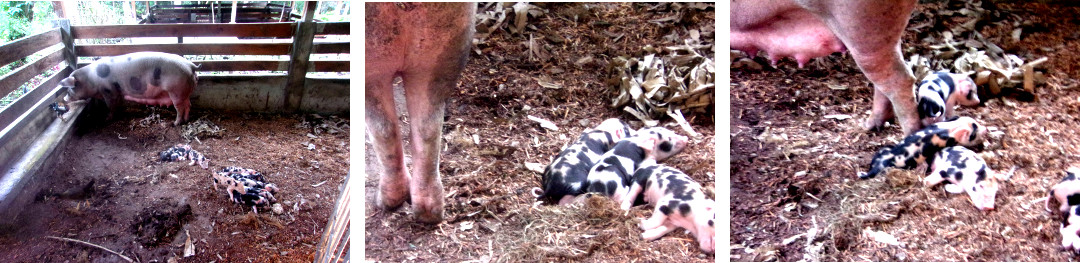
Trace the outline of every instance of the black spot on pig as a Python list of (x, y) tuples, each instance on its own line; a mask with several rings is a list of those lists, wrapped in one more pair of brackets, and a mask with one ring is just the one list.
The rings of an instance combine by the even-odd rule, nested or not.
[(1067, 202), (1069, 206), (1075, 206), (1080, 205), (1080, 193), (1076, 193), (1078, 194), (1074, 194), (1067, 196)]
[(105, 78), (109, 76), (111, 70), (107, 63), (101, 63), (96, 67), (96, 71), (97, 75), (101, 78)]
[(691, 208), (689, 204), (685, 203), (681, 203), (678, 207), (680, 215), (686, 216), (687, 215), (691, 212)]
[(980, 182), (984, 180), (986, 180), (985, 179), (987, 175), (985, 167), (981, 167), (976, 173), (977, 177), (976, 180), (976, 182)]
[(129, 87), (130, 85), (132, 92), (138, 94), (142, 94), (145, 90), (145, 85), (141, 79), (137, 77), (131, 77), (129, 80)]
[(151, 82), (151, 85), (156, 86), (160, 86), (161, 80), (161, 71), (162, 71), (160, 67), (155, 67), (153, 74), (153, 78)]
[(1075, 174), (1070, 172), (1066, 172), (1066, 176), (1064, 177), (1062, 181), (1076, 180), (1076, 176)]
[(671, 214), (673, 212), (670, 207), (666, 205), (661, 205), (658, 210), (666, 216)]

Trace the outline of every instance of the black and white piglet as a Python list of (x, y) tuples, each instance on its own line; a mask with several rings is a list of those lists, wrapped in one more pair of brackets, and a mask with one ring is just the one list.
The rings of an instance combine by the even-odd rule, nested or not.
[(1059, 203), (1059, 207), (1058, 211), (1061, 213), (1066, 213), (1070, 206), (1075, 206), (1080, 205), (1080, 175), (1080, 168), (1076, 167), (1069, 167), (1065, 172), (1065, 177), (1057, 184), (1052, 187), (1044, 203), (1046, 210), (1050, 212), (1050, 202), (1055, 201)]
[(887, 168), (894, 167), (904, 169), (912, 169), (923, 163), (932, 163), (937, 152), (944, 148), (958, 145), (971, 147), (982, 143), (987, 137), (987, 128), (979, 123), (974, 119), (969, 117), (957, 117), (945, 122), (939, 122), (910, 135), (897, 145), (879, 150), (872, 159), (869, 172), (859, 174), (860, 179), (872, 178), (881, 173)]
[(919, 83), (917, 91), (917, 105), (918, 113), (923, 125), (926, 126), (942, 121), (953, 116), (953, 109), (956, 105), (971, 106), (979, 105), (980, 101), (977, 92), (977, 87), (974, 82), (969, 76), (962, 74), (953, 74), (944, 71), (940, 71), (929, 74)]
[(197, 162), (203, 169), (208, 169), (209, 159), (197, 151), (191, 148), (191, 146), (186, 144), (178, 144), (160, 153), (158, 158), (162, 161), (171, 161), (169, 162), (177, 161), (190, 160), (189, 165), (193, 165)]
[(587, 183), (587, 178), (589, 170), (602, 155), (609, 150), (617, 141), (633, 135), (635, 131), (617, 118), (612, 118), (604, 121), (596, 127), (583, 133), (578, 140), (564, 148), (560, 152), (545, 169), (541, 177), (542, 189), (538, 187), (532, 190), (534, 197), (547, 203), (567, 204), (577, 196), (584, 193)]
[(700, 184), (681, 171), (669, 166), (658, 164), (651, 160), (646, 160), (644, 164), (634, 172), (632, 181), (627, 196), (621, 203), (621, 208), (628, 211), (639, 194), (645, 202), (654, 206), (654, 211), (651, 217), (641, 222), (641, 227), (644, 231), (642, 235), (645, 240), (654, 240), (679, 227), (689, 230), (698, 241), (701, 249), (706, 252), (713, 252), (715, 248), (714, 240), (715, 236), (715, 201), (708, 199), (704, 193)]
[(688, 138), (662, 127), (653, 127), (637, 131), (636, 135), (617, 142), (612, 149), (604, 154), (589, 171), (587, 192), (600, 193), (612, 198), (617, 202), (621, 202), (626, 198), (635, 199), (626, 196), (634, 173), (646, 159), (653, 162), (666, 159), (682, 151), (687, 146)]
[(990, 169), (982, 158), (972, 151), (962, 146), (946, 147), (937, 153), (931, 166), (932, 172), (922, 180), (927, 187), (946, 181), (950, 182), (945, 187), (946, 191), (956, 194), (966, 192), (969, 196), (972, 203), (978, 210), (993, 210), (1000, 177), (997, 173)]

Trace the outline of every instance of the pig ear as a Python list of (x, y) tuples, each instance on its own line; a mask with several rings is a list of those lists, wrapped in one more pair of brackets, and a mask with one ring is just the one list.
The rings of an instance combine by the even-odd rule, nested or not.
[(972, 131), (966, 127), (955, 129), (950, 133), (951, 137), (955, 139), (959, 142), (963, 142), (965, 143), (969, 142), (969, 138), (968, 138)]

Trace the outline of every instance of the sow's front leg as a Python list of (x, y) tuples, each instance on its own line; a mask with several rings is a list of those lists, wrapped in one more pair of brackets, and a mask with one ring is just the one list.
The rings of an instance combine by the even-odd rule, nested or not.
[[(376, 85), (365, 91), (370, 107), (377, 107), (382, 110), (368, 114), (368, 119), (377, 121), (378, 127), (369, 123), (369, 129), (376, 138), (376, 150), (385, 168), (380, 183), (380, 197), (383, 207), (399, 206), (407, 192), (417, 219), (423, 222), (434, 223), (443, 221), (443, 187), (439, 173), (439, 157), (446, 100), (454, 91), (470, 49), (474, 27), (475, 3), (390, 3), (376, 4), (368, 3), (366, 16), (367, 28), (366, 52), (367, 84)], [(405, 170), (400, 155), (400, 133), (396, 132), (391, 83), (394, 76), (401, 76), (404, 87), (407, 109), (410, 119), (413, 165), (411, 176)], [(408, 182), (407, 190), (403, 185)]]

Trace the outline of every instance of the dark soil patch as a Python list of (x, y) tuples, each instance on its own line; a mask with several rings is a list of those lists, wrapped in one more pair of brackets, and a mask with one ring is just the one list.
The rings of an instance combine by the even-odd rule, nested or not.
[[(1062, 178), (1064, 170), (1078, 160), (1080, 136), (1073, 131), (1080, 122), (1077, 118), (1080, 93), (1072, 77), (1080, 73), (1080, 57), (1070, 50), (1078, 48), (1076, 15), (1080, 8), (1045, 3), (999, 4), (1000, 9), (1019, 15), (1023, 21), (988, 21), (979, 31), (1007, 51), (1029, 60), (1049, 56), (1048, 85), (1036, 87), (1037, 100), (1008, 96), (983, 99), (983, 105), (958, 109), (958, 115), (973, 117), (1005, 134), (996, 137), (980, 154), (994, 171), (1005, 172), (1015, 166), (1017, 171), (998, 193), (994, 212), (980, 212), (969, 203), (965, 194), (947, 194), (941, 186), (924, 187), (918, 172), (897, 170), (870, 180), (858, 180), (855, 173), (866, 170), (874, 152), (901, 139), (901, 130), (896, 125), (879, 132), (867, 132), (858, 125), (869, 116), (873, 88), (849, 57), (830, 56), (836, 63), (799, 69), (789, 60), (763, 71), (733, 70), (731, 89), (731, 261), (791, 261), (810, 259), (826, 261), (1075, 261), (1074, 254), (1061, 249), (1057, 217), (1045, 211), (1037, 199), (1046, 196), (1048, 189)], [(941, 2), (920, 4), (915, 15), (954, 6)], [(1020, 41), (1012, 41), (1011, 32), (1028, 21), (1039, 26), (1026, 28)], [(904, 46), (936, 44), (920, 41), (917, 34), (907, 31)], [(887, 245), (872, 236), (883, 232), (896, 238), (900, 245)], [(855, 118), (843, 120), (823, 118), (832, 114), (848, 114)], [(805, 233), (816, 233), (808, 243)]]
[[(549, 13), (528, 23), (536, 28), (523, 35), (495, 34), (480, 48), (482, 55), (472, 54), (457, 92), (448, 107), (443, 139), (446, 147), (442, 154), (441, 173), (446, 190), (446, 221), (437, 225), (416, 224), (408, 210), (390, 212), (381, 210), (374, 203), (379, 175), (371, 145), (367, 142), (365, 254), (368, 259), (381, 261), (452, 262), (471, 260), (491, 260), (497, 262), (577, 261), (596, 262), (713, 262), (714, 256), (701, 253), (694, 237), (677, 230), (653, 242), (642, 241), (638, 220), (652, 214), (648, 207), (633, 208), (627, 216), (606, 198), (596, 198), (585, 204), (570, 207), (536, 206), (528, 189), (539, 186), (540, 175), (524, 168), (526, 162), (547, 164), (564, 144), (607, 118), (618, 117), (639, 129), (643, 124), (624, 112), (609, 107), (613, 95), (604, 81), (612, 76), (604, 72), (604, 65), (615, 56), (643, 56), (643, 46), (663, 47), (683, 43), (664, 40), (664, 36), (674, 33), (684, 37), (689, 29), (713, 28), (716, 9), (700, 10), (670, 22), (649, 22), (676, 15), (676, 11), (653, 4), (602, 3), (598, 4), (541, 4)], [(712, 191), (715, 186), (714, 117), (711, 113), (687, 115), (687, 119), (702, 138), (692, 138), (686, 151), (664, 162), (684, 171)], [(552, 58), (547, 61), (530, 61), (524, 44), (530, 35), (545, 36)], [(547, 130), (527, 119), (529, 115), (552, 121), (561, 129), (556, 132)], [(545, 76), (562, 85), (561, 89), (544, 88), (536, 80)], [(591, 55), (599, 62), (576, 65), (575, 60)], [(685, 135), (678, 127), (668, 127)], [(561, 42), (550, 42), (556, 36)]]
[[(106, 112), (89, 108), (80, 119), (71, 141), (61, 149), (57, 166), (45, 169), (40, 175), (45, 182), (35, 201), (26, 206), (13, 225), (0, 228), (0, 262), (123, 262), (120, 258), (97, 248), (45, 238), (55, 236), (80, 240), (100, 245), (142, 262), (165, 262), (174, 259), (185, 262), (311, 262), (317, 244), (340, 192), (348, 167), (348, 121), (337, 122), (339, 130), (332, 134), (324, 127), (315, 132), (316, 127), (332, 121), (308, 115), (294, 115), (227, 113), (193, 110), (191, 122), (202, 117), (225, 129), (219, 138), (200, 137), (198, 142), (190, 142), (193, 148), (211, 159), (209, 170), (183, 162), (162, 162), (158, 160), (160, 152), (179, 143), (187, 143), (180, 137), (180, 127), (171, 127), (175, 113), (174, 109), (129, 104), (126, 110), (117, 114), (112, 121), (102, 122)], [(257, 216), (247, 207), (231, 202), (224, 190), (214, 190), (209, 175), (227, 166), (237, 166), (256, 169), (281, 189), (276, 196), (283, 209), (283, 214), (274, 214), (268, 207), (260, 208)], [(195, 247), (195, 256), (183, 258), (184, 243), (189, 238)]]

